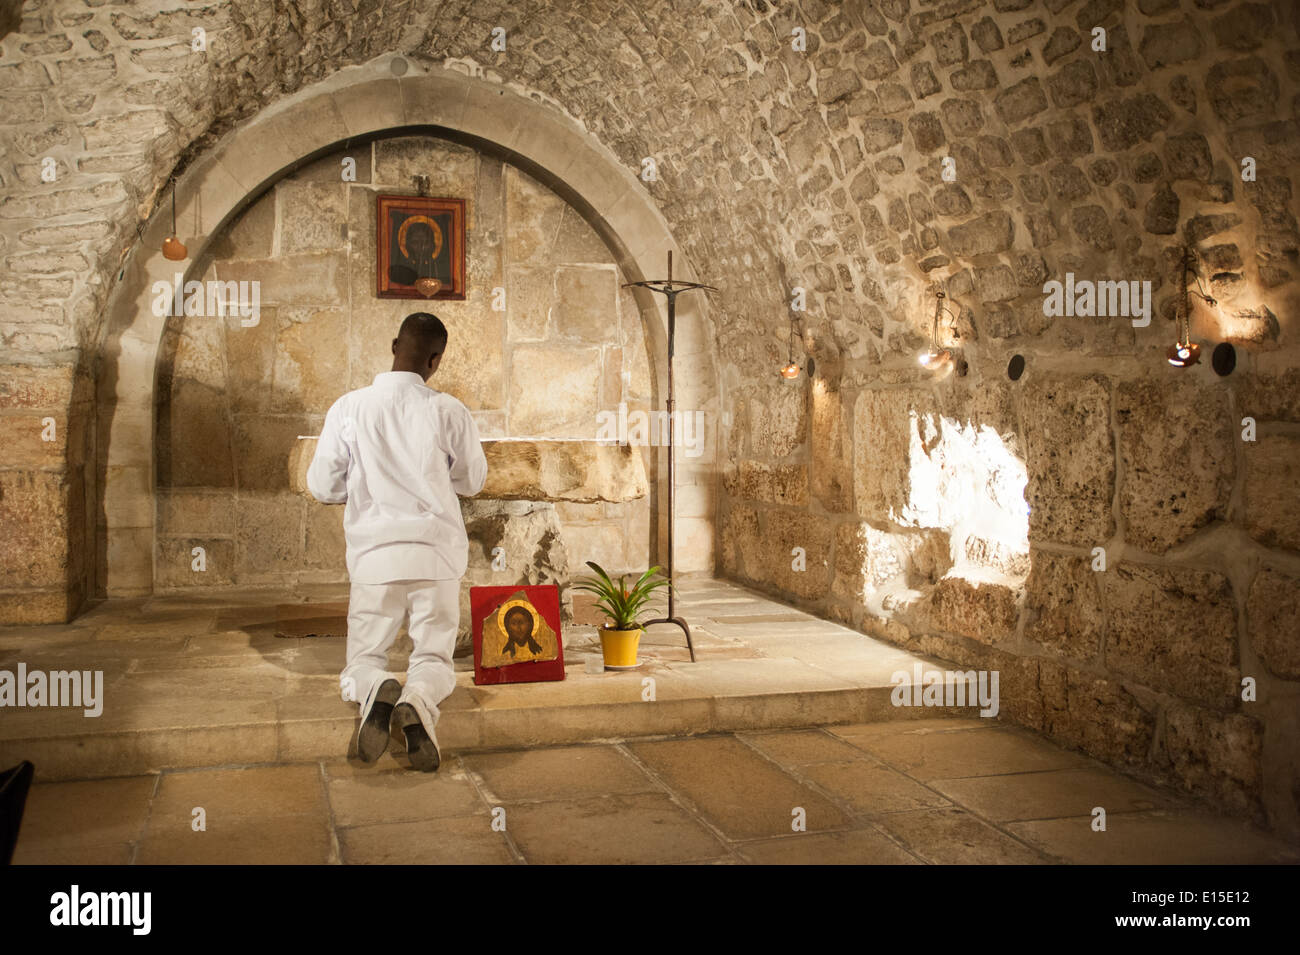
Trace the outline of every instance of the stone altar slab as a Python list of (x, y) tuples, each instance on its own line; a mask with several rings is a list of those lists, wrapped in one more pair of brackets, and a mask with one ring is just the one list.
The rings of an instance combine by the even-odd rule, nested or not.
[[(574, 439), (495, 438), (482, 441), (489, 468), (485, 486), (476, 499), (512, 500), (585, 503), (631, 501), (648, 495), (648, 482), (640, 451), (629, 445)], [(305, 436), (298, 439), (290, 455), (289, 466), (290, 484), (294, 491), (313, 500), (307, 487), (306, 474), (315, 453), (317, 440), (316, 436)]]

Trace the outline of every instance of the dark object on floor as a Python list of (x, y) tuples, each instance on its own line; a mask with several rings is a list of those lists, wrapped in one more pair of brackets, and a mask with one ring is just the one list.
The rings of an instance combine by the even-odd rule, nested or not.
[(360, 759), (368, 764), (374, 762), (386, 751), (390, 733), (390, 723), (395, 705), (401, 693), (401, 686), (397, 680), (391, 678), (383, 681), (379, 688), (375, 699), (358, 732), (357, 752)]
[(327, 638), (345, 638), (347, 633), (347, 620), (346, 613), (321, 613), (303, 617), (282, 616), (276, 622), (274, 636), (283, 639), (302, 638), (322, 639)]
[(26, 798), (34, 776), (34, 765), (29, 761), (23, 761), (17, 766), (0, 773), (0, 859), (5, 865), (9, 865), (18, 839)]
[(415, 708), (409, 703), (398, 704), (392, 717), (401, 728), (406, 738), (408, 752), (413, 768), (422, 772), (435, 772), (440, 764), (440, 755), (436, 744), (424, 727)]

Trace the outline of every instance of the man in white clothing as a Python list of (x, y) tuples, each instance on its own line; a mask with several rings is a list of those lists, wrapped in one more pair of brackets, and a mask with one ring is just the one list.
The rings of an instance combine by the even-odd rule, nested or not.
[[(351, 583), (348, 617), (347, 661), (339, 679), (344, 699), (359, 703), (361, 719), (356, 752), (364, 762), (374, 762), (386, 750), (392, 723), (403, 730), (413, 768), (435, 772), (440, 762), (435, 733), (440, 704), (456, 687), (452, 659), (459, 622), (459, 587), (467, 562), (468, 543), (457, 495), (471, 496), (482, 490), (488, 469), (475, 423), (463, 403), (426, 385), (439, 365), (447, 343), (447, 329), (437, 317), (421, 312), (406, 316), (392, 345), (393, 370), (376, 376), (372, 385), (345, 394), (330, 407), (306, 481), (312, 494), (324, 503), (344, 503), (346, 561)], [(407, 616), (413, 645), (404, 688), (387, 669), (387, 654)]]

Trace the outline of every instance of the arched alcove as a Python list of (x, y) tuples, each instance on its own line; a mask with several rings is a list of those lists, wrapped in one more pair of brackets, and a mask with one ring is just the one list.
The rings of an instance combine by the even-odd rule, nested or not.
[[(208, 253), (190, 269), (201, 277), (183, 292), (184, 309), (175, 309), (172, 283), (159, 283), (159, 296), (172, 306), (157, 363), (155, 423), (155, 592), (276, 587), (296, 593), (302, 585), (346, 583), (342, 509), (324, 507), (296, 491), (285, 461), (297, 459), (300, 436), (318, 434), (330, 405), (345, 391), (363, 387), (391, 366), (390, 342), (405, 315), (433, 310), (450, 330), (447, 351), (429, 385), (465, 403), (488, 444), (497, 480), (463, 511), (471, 542), (471, 583), (502, 583), (492, 567), (497, 550), (522, 582), (575, 571), (589, 558), (615, 574), (648, 567), (652, 502), (643, 485), (608, 481), (567, 491), (550, 487), (563, 501), (500, 501), (542, 441), (577, 465), (591, 461), (604, 422), (623, 416), (634, 422), (656, 404), (643, 317), (609, 248), (573, 206), (480, 141), (473, 145), (427, 134), (400, 131), (353, 142), (281, 178), (208, 241)], [(378, 197), (410, 194), (417, 175), (431, 196), (463, 198), (467, 238), (463, 297), (431, 300), (377, 297)], [(637, 447), (633, 474), (656, 465), (657, 447)], [(217, 295), (242, 289), (246, 314), (217, 304)], [(202, 573), (194, 568), (195, 547), (204, 549)]]
[[(420, 71), (406, 61), (385, 57), (364, 66), (346, 69), (260, 113), (232, 131), (179, 175), (176, 188), (178, 231), (191, 256), (181, 264), (164, 258), (160, 245), (172, 227), (169, 213), (154, 216), (110, 295), (98, 377), (100, 523), (99, 532), (99, 591), (112, 597), (151, 593), (155, 580), (154, 423), (156, 369), (167, 318), (154, 309), (154, 283), (171, 282), (182, 269), (187, 282), (209, 255), (211, 241), (245, 208), (284, 175), (348, 143), (384, 134), (423, 132), (465, 142), (505, 158), (551, 189), (582, 215), (609, 248), (628, 282), (661, 275), (667, 252), (677, 249), (667, 225), (635, 176), (571, 120), (546, 105), (494, 83), (448, 70)], [(718, 404), (712, 336), (702, 301), (679, 302), (677, 359), (690, 373), (678, 376), (678, 406), (710, 413)], [(679, 567), (687, 572), (712, 568), (711, 480), (714, 439), (709, 436), (702, 456), (679, 463), (678, 483), (701, 485), (694, 511), (680, 517)], [(661, 304), (641, 293), (636, 299), (646, 323), (647, 343), (651, 356), (665, 352), (666, 320)], [(677, 250), (675, 275), (690, 279), (693, 270)], [(663, 386), (664, 369), (661, 362), (652, 364), (656, 398)]]

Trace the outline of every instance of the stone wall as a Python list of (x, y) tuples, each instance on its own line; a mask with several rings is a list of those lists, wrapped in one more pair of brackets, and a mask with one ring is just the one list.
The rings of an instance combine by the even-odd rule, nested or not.
[[(383, 139), (315, 160), (254, 201), (216, 240), (210, 262), (198, 264), (203, 281), (260, 282), (260, 316), (255, 326), (242, 316), (170, 318), (160, 355), (156, 443), (157, 485), (155, 590), (345, 582), (341, 509), (312, 503), (290, 489), (288, 462), (298, 436), (318, 434), (329, 406), (346, 390), (363, 386), (391, 366), (390, 343), (406, 313), (428, 309), (439, 315), (450, 329), (448, 351), (431, 384), (467, 404), (484, 436), (595, 438), (599, 412), (649, 407), (651, 379), (640, 314), (608, 249), (574, 209), (515, 167), (462, 145), (431, 137)], [(413, 175), (430, 175), (430, 195), (467, 197), (467, 300), (380, 300), (375, 293), (376, 194), (413, 194)], [(650, 498), (621, 502), (543, 504), (530, 509), (558, 512), (546, 518), (575, 567), (588, 558), (619, 571), (645, 566), (648, 552)], [(475, 563), (487, 566), (499, 541), (475, 536)], [(530, 551), (502, 555), (526, 579), (534, 556)], [(343, 158), (355, 159), (356, 182), (342, 181)], [(193, 548), (205, 549), (206, 569), (195, 570)], [(476, 510), (466, 518), (474, 528), (483, 516)]]
[(93, 383), (90, 371), (76, 354), (56, 354), (34, 357), (10, 368), (0, 378), (0, 431), (5, 452), (0, 461), (0, 620), (10, 623), (43, 623), (70, 619), (93, 594), (95, 569), (95, 480), (96, 436), (93, 423)]
[[(1300, 473), (1296, 205), (1289, 174), (1300, 150), (1294, 111), (1300, 100), (1294, 5), (1195, 3), (952, 3), (873, 21), (855, 35), (846, 12), (822, 25), (817, 91), (837, 90), (810, 113), (774, 107), (769, 126), (800, 175), (815, 213), (801, 241), (822, 259), (788, 278), (817, 291), (806, 312), (789, 311), (813, 375), (782, 381), (770, 342), (725, 371), (731, 397), (720, 527), (722, 572), (908, 648), (1002, 673), (1003, 715), (1108, 761), (1152, 774), (1293, 833), (1300, 829), (1300, 688), (1295, 679), (1300, 551), (1293, 508), (1281, 501)], [(1043, 283), (1070, 273), (1091, 280), (1151, 280), (1156, 303), (1149, 328), (1125, 318), (1048, 316)], [(1203, 364), (1182, 371), (1168, 365), (1182, 243), (1198, 248), (1202, 281), (1219, 308), (1193, 301), (1192, 337), (1206, 348)], [(927, 343), (936, 290), (951, 297), (939, 338), (965, 360), (968, 373), (937, 380), (916, 362)], [(1221, 341), (1237, 346), (1237, 370), (1222, 378), (1209, 367), (1210, 350)], [(1016, 353), (1028, 360), (1023, 377), (1011, 381), (1007, 362)], [(822, 165), (808, 139), (837, 142)], [(1107, 52), (1091, 50), (1093, 27), (1106, 28)], [(1241, 159), (1255, 159), (1256, 179), (1243, 182)], [(955, 159), (955, 182), (942, 177), (944, 157)], [(1242, 440), (1246, 416), (1255, 420), (1256, 440)], [(1243, 700), (1243, 679), (1255, 681), (1255, 700)]]

